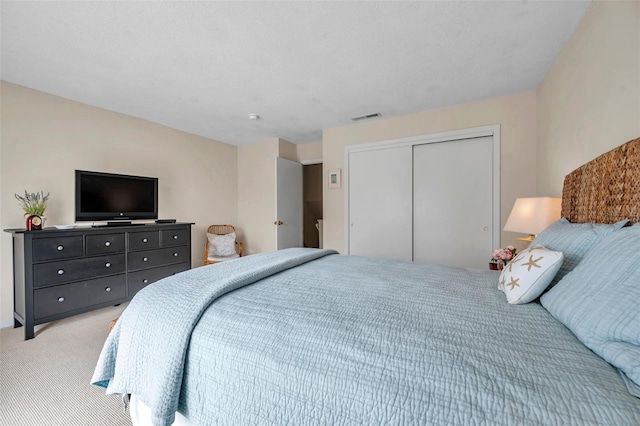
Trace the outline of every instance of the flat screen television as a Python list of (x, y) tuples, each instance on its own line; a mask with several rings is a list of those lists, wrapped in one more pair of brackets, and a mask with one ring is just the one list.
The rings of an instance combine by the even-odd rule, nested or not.
[(158, 178), (135, 176), (88, 171), (75, 170), (75, 221), (126, 221), (158, 218)]

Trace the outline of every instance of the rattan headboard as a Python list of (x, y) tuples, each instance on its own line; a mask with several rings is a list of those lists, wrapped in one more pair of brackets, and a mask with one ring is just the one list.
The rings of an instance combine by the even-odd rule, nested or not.
[(633, 222), (640, 222), (640, 138), (630, 141), (608, 152), (585, 164), (567, 175), (564, 181), (562, 205), (562, 216), (575, 223), (591, 222), (596, 223), (614, 223), (620, 220), (627, 219)]

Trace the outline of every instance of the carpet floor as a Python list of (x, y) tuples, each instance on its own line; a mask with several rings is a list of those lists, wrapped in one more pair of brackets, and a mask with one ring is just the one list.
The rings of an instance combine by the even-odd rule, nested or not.
[(116, 307), (110, 307), (37, 326), (34, 339), (24, 341), (24, 328), (5, 328), (0, 330), (0, 425), (12, 426), (27, 425), (31, 426), (68, 425), (131, 425), (129, 414), (125, 412), (121, 397), (114, 395), (105, 395), (104, 389), (93, 386), (89, 383), (108, 332), (108, 325), (111, 320), (119, 316), (126, 304)]

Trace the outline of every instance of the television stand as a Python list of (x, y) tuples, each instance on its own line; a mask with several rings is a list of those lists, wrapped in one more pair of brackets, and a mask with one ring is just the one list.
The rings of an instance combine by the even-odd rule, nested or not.
[(102, 227), (111, 227), (126, 226), (130, 226), (145, 225), (145, 223), (133, 223), (130, 221), (109, 221), (105, 224), (97, 224), (99, 225), (93, 224), (92, 226), (93, 228)]
[(191, 268), (191, 223), (170, 224), (139, 224), (145, 226), (121, 226), (113, 228), (95, 228), (79, 227), (63, 230), (49, 228), (33, 231), (22, 229), (7, 229), (13, 236), (14, 293), (13, 306), (14, 327), (24, 326), (24, 340), (34, 338), (34, 326), (89, 311), (119, 304), (131, 300), (137, 292), (149, 284), (166, 277)]

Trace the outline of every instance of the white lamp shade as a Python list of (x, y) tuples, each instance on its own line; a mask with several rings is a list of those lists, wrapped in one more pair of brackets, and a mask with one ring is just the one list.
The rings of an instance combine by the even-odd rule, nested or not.
[(530, 198), (518, 198), (515, 203), (504, 227), (504, 231), (508, 231), (535, 235), (539, 234), (541, 231), (560, 218), (561, 210), (561, 198), (549, 197), (532, 197)]

